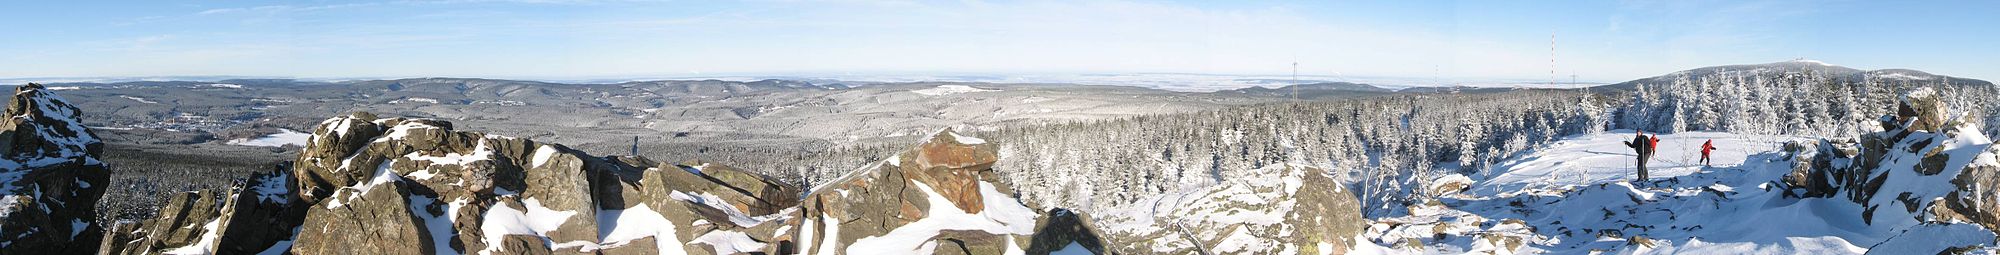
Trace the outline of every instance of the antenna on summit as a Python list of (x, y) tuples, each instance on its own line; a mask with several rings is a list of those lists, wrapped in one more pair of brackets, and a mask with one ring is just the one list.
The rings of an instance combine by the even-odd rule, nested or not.
[(1292, 64), (1292, 84), (1294, 101), (1299, 101), (1299, 87), (1301, 86), (1300, 81), (1298, 78), (1298, 62), (1295, 60)]

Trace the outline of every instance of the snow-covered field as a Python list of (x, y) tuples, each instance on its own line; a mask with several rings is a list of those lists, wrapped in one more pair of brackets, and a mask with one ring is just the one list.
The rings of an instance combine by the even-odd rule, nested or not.
[[(1491, 196), (1531, 189), (1540, 190), (1559, 189), (1565, 186), (1576, 186), (1636, 179), (1635, 152), (1623, 144), (1634, 139), (1634, 132), (1630, 130), (1616, 130), (1603, 133), (1570, 137), (1514, 157), (1472, 177), (1479, 180), (1468, 193), (1479, 196)], [(1648, 164), (1650, 179), (1668, 179), (1741, 166), (1754, 154), (1778, 151), (1785, 142), (1807, 139), (1797, 137), (1751, 136), (1709, 132), (1683, 132), (1659, 136), (1659, 150)], [(1709, 167), (1704, 167), (1699, 161), (1699, 148), (1704, 141), (1713, 141), (1717, 150), (1712, 153)]]
[(926, 95), (935, 96), (964, 93), (1000, 91), (999, 90), (983, 89), (962, 85), (942, 85), (932, 88), (913, 90), (910, 92)]
[[(1511, 157), (1494, 168), (1470, 177), (1471, 185), (1464, 192), (1446, 195), (1432, 202), (1412, 206), (1393, 217), (1377, 219), (1362, 236), (1375, 244), (1357, 247), (1357, 253), (1418, 254), (1508, 252), (1502, 247), (1515, 246), (1514, 252), (1569, 254), (1603, 253), (1636, 254), (1855, 254), (1887, 251), (1896, 255), (1899, 247), (1915, 247), (1906, 251), (1935, 251), (1941, 244), (1966, 242), (1898, 239), (1898, 234), (1923, 232), (1923, 236), (1950, 236), (1970, 240), (1992, 240), (1992, 233), (1976, 226), (1963, 224), (1923, 225), (1902, 221), (1863, 223), (1861, 206), (1844, 198), (1799, 198), (1785, 196), (1780, 179), (1791, 170), (1791, 162), (1781, 147), (1785, 142), (1804, 138), (1693, 132), (1662, 135), (1650, 180), (1634, 182), (1633, 152), (1621, 142), (1633, 139), (1632, 131), (1622, 130), (1598, 134), (1576, 136)], [(1696, 163), (1700, 143), (1713, 139), (1717, 147), (1711, 167)]]
[(288, 129), (280, 129), (280, 133), (272, 134), (253, 139), (235, 139), (227, 142), (227, 144), (249, 146), (272, 147), (281, 147), (287, 145), (305, 146), (311, 138), (311, 134)]

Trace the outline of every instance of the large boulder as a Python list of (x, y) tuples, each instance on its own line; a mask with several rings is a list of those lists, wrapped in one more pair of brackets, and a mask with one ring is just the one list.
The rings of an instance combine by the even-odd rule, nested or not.
[(95, 252), (103, 231), (95, 222), (95, 205), (102, 196), (110, 174), (109, 168), (97, 159), (104, 147), (102, 141), (79, 121), (80, 110), (37, 83), (17, 87), (0, 123), (0, 254), (87, 254)]
[[(599, 234), (595, 220), (599, 208), (592, 183), (602, 171), (586, 168), (585, 155), (558, 145), (536, 143), (530, 140), (454, 130), (450, 122), (432, 119), (378, 118), (371, 114), (359, 113), (330, 119), (320, 125), (292, 171), (298, 175), (301, 194), (308, 207), (306, 221), (300, 227), (292, 251), (310, 254), (338, 251), (364, 251), (398, 255), (407, 252), (491, 252), (558, 251), (583, 252), (596, 249)], [(369, 244), (370, 249), (352, 250), (360, 244)]]
[(933, 135), (917, 148), (862, 168), (813, 189), (800, 204), (794, 235), (799, 252), (815, 254), (873, 254), (892, 253), (945, 254), (999, 254), (1023, 252), (1043, 215), (1027, 207), (1014, 197), (1010, 187), (1000, 182), (991, 167), (997, 159), (996, 148), (983, 140), (946, 129)]

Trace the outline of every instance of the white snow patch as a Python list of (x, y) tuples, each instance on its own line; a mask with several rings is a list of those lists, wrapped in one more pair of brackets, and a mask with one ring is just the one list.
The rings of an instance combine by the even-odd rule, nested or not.
[(280, 129), (280, 133), (272, 134), (257, 138), (250, 138), (234, 139), (227, 142), (227, 144), (234, 145), (269, 147), (281, 147), (287, 145), (305, 146), (312, 140), (312, 134), (288, 129)]
[(460, 254), (460, 251), (451, 248), (450, 244), (455, 238), (456, 232), (454, 228), (456, 216), (463, 207), (469, 203), (466, 199), (460, 198), (446, 204), (444, 212), (440, 215), (430, 214), (428, 208), (439, 201), (434, 198), (420, 195), (413, 195), (409, 197), (411, 213), (420, 218), (433, 241), (432, 245), (436, 254)]
[(732, 254), (756, 252), (760, 251), (767, 245), (754, 240), (743, 233), (733, 231), (717, 230), (706, 233), (696, 239), (689, 244), (708, 244), (713, 248), (716, 254)]
[[(884, 235), (867, 237), (856, 240), (846, 248), (847, 253), (854, 254), (889, 253), (922, 253), (932, 251), (923, 248), (925, 244), (935, 245), (931, 240), (942, 230), (975, 230), (995, 234), (1018, 235), (1032, 235), (1037, 214), (1014, 199), (999, 192), (989, 183), (979, 182), (985, 208), (979, 214), (969, 214), (955, 207), (952, 202), (938, 193), (928, 185), (921, 182), (912, 182), (921, 191), (925, 193), (929, 207), (925, 218), (899, 227)], [(821, 245), (828, 248), (833, 246)]]
[(932, 96), (936, 96), (963, 93), (999, 91), (1001, 90), (981, 89), (963, 85), (941, 85), (933, 88), (914, 90), (910, 92)]
[(163, 252), (163, 254), (174, 254), (178, 255), (195, 254), (213, 254), (215, 250), (220, 234), (218, 229), (221, 218), (216, 218), (203, 225), (204, 234), (195, 242), (186, 246), (176, 248)]
[(288, 201), (290, 179), (288, 174), (273, 174), (257, 180), (259, 184), (249, 189), (256, 193), (260, 202), (272, 202), (282, 204), (288, 203)]
[(1062, 248), (1048, 253), (1051, 255), (1095, 255), (1095, 254), (1075, 241)]
[(554, 147), (546, 145), (541, 145), (534, 153), (532, 158), (531, 165), (538, 168), (545, 164), (552, 156), (558, 153)]
[[(503, 204), (494, 206), (487, 211), (482, 222), (481, 227), (484, 238), (483, 242), (490, 245), (487, 249), (480, 251), (480, 254), (491, 254), (497, 251), (503, 251), (499, 245), (506, 235), (526, 235), (538, 237), (553, 247), (555, 243), (547, 237), (546, 233), (555, 230), (577, 213), (573, 211), (563, 211), (553, 210), (543, 206), (537, 198), (528, 198), (523, 201), (526, 211), (517, 210)], [(596, 247), (589, 247), (591, 251)]]
[(705, 206), (719, 210), (725, 213), (732, 224), (746, 228), (755, 226), (764, 222), (758, 218), (750, 216), (724, 201), (718, 196), (705, 192), (693, 195), (679, 191), (673, 191), (670, 195), (671, 198)]
[(970, 145), (983, 144), (987, 142), (980, 138), (962, 135), (957, 132), (946, 132), (950, 134), (958, 143)]
[(647, 237), (654, 237), (656, 248), (663, 254), (673, 254), (682, 255), (686, 254), (681, 245), (674, 225), (660, 214), (643, 203), (623, 210), (603, 210), (598, 213), (598, 220), (601, 244), (605, 248), (612, 248), (624, 246), (635, 240)]
[(159, 104), (158, 102), (152, 101), (142, 97), (131, 96), (127, 95), (120, 95), (119, 97), (136, 101), (141, 103), (152, 104)]

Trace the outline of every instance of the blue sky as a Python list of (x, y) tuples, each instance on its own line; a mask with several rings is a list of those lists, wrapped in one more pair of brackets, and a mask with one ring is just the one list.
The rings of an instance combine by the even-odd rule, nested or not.
[(1546, 79), (1550, 72), (1550, 36), (1556, 37), (1555, 70), (1564, 80), (1572, 73), (1587, 81), (1621, 81), (1703, 66), (1771, 62), (1807, 58), (1863, 69), (1909, 68), (1962, 77), (1999, 79), (2000, 39), (2000, 1), (1442, 1), (1321, 2), (1213, 1), (1144, 2), (1124, 1), (668, 1), (462, 0), (458, 1), (154, 1), (71, 3), (55, 1), (11, 1), (0, 3), (0, 36), (0, 78), (213, 75), (312, 77), (414, 77), (581, 78), (728, 75), (1106, 73), (1167, 72), (1217, 74), (1285, 74), (1296, 60), (1304, 74), (1420, 77)]

